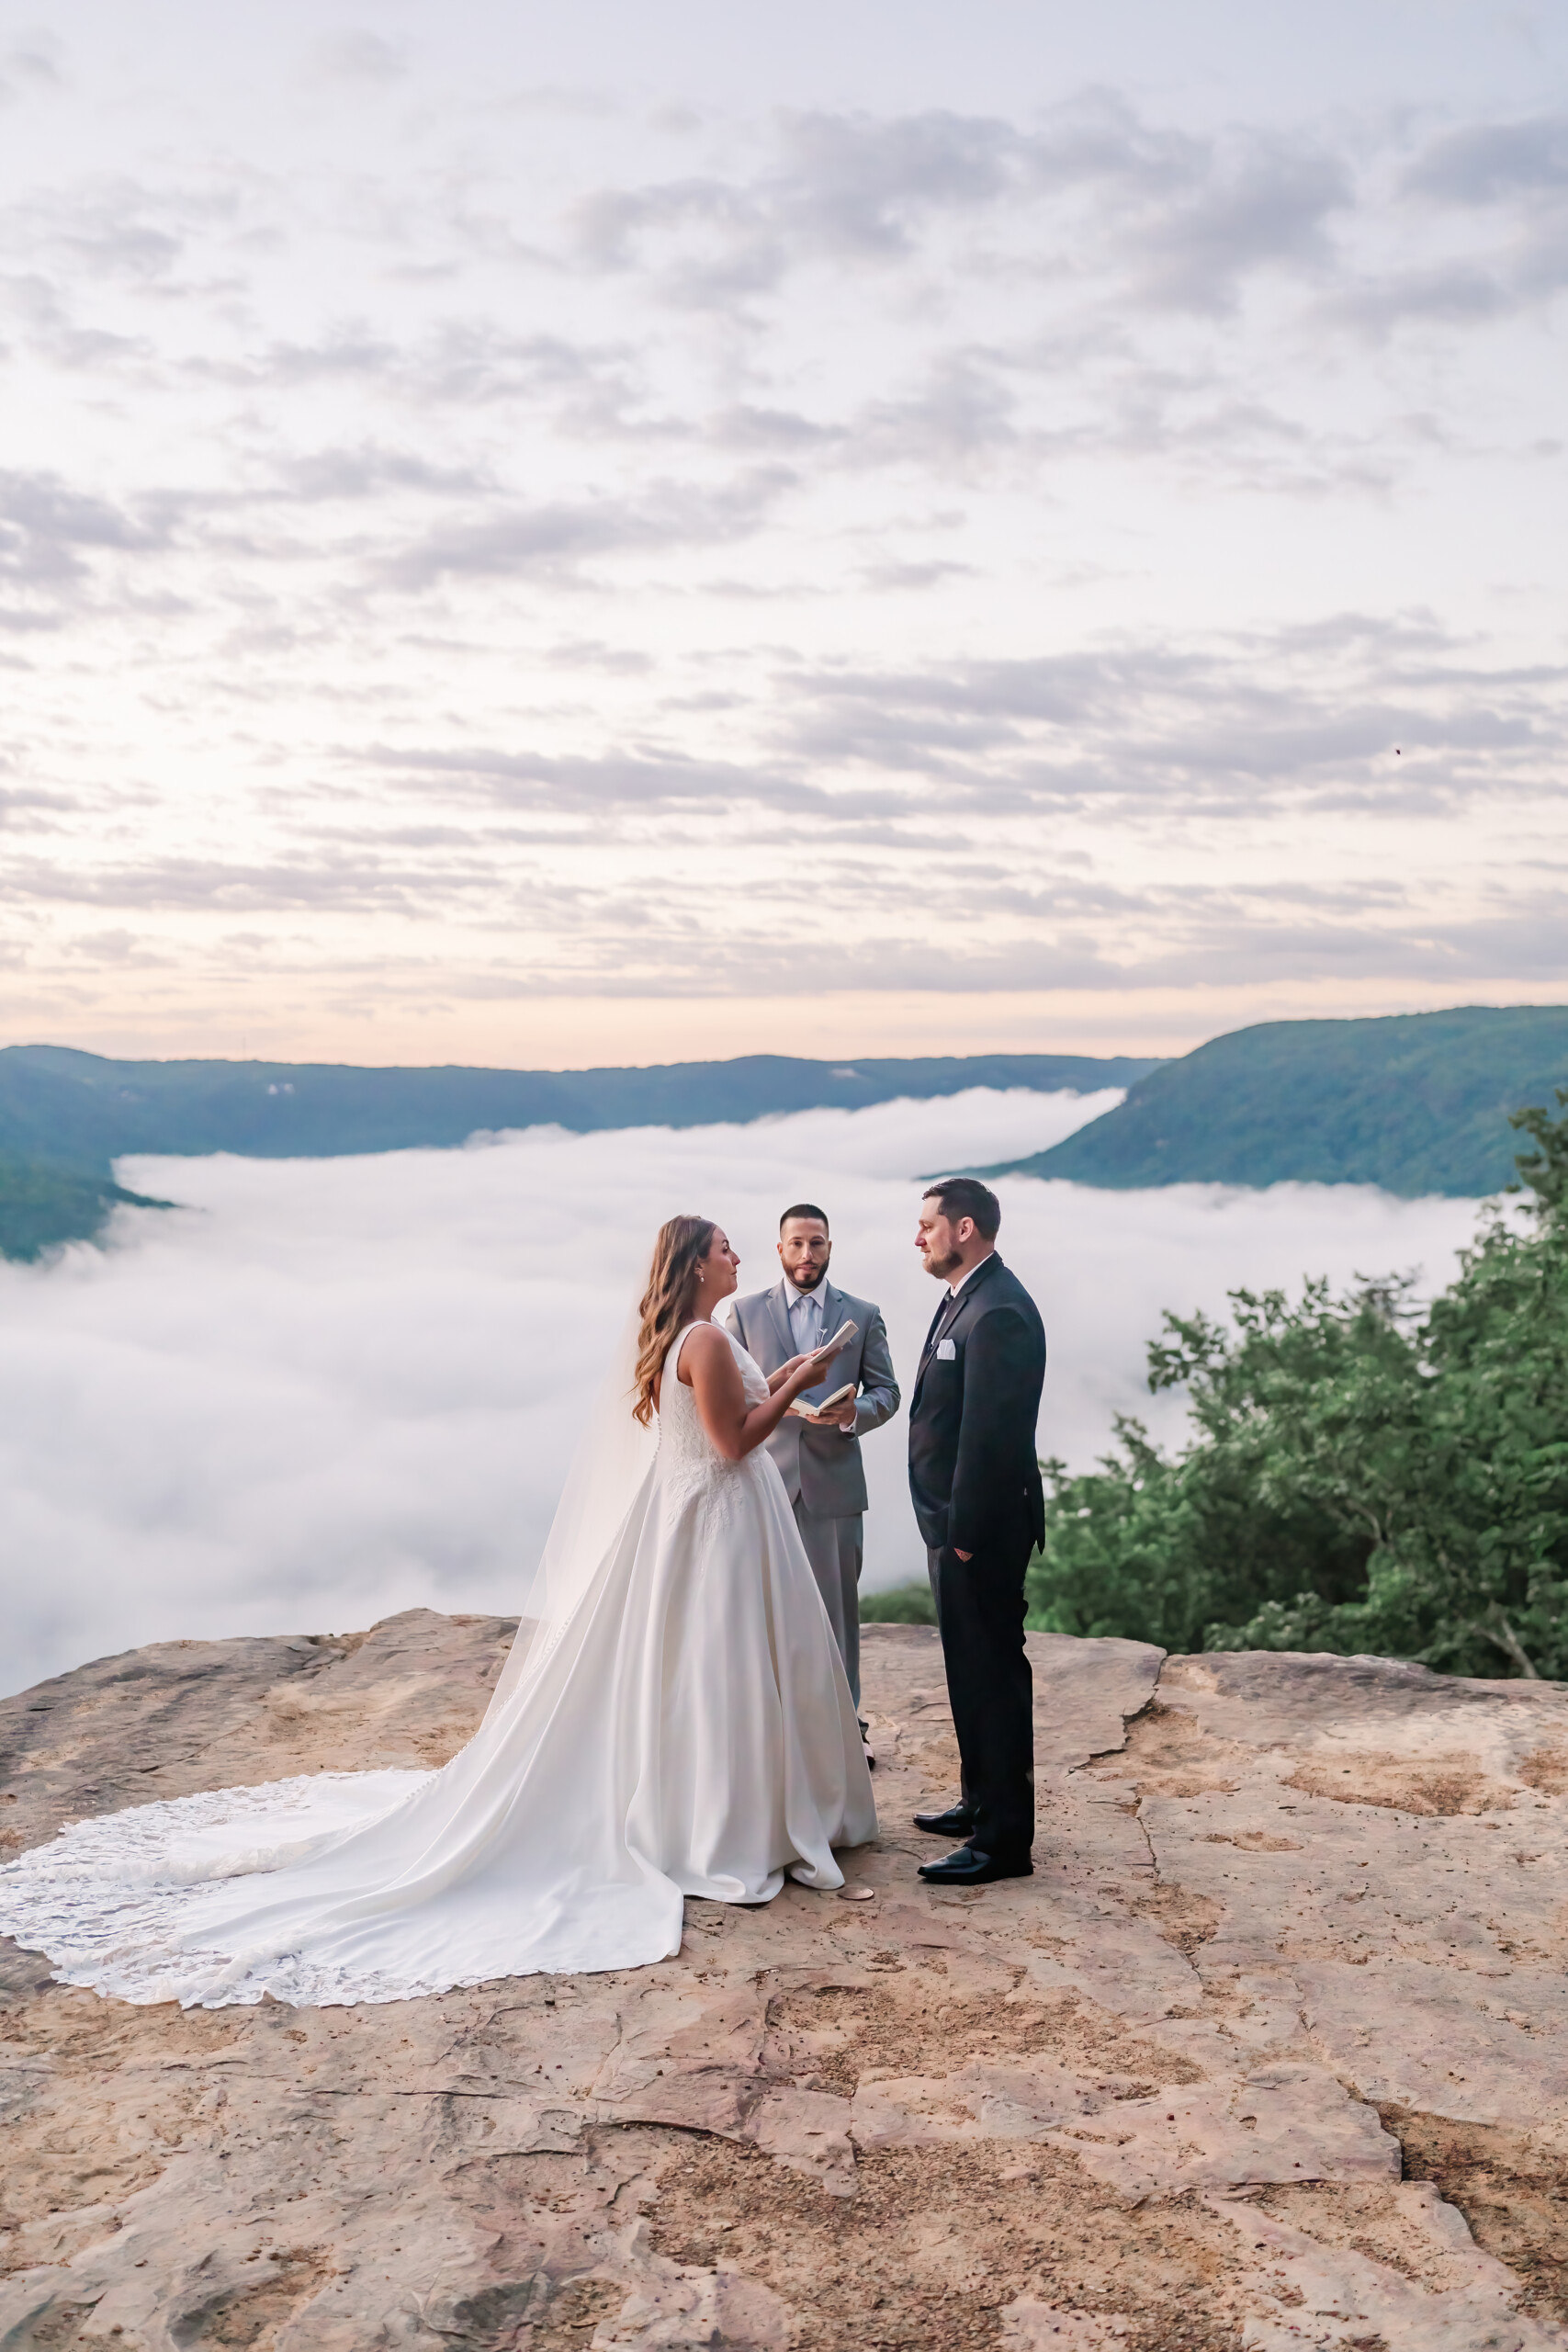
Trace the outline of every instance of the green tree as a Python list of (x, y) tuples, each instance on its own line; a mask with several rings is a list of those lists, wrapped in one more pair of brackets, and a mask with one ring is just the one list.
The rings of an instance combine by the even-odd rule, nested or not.
[(1150, 1351), (1150, 1388), (1186, 1388), (1193, 1420), (1192, 1439), (1177, 1457), (1160, 1453), (1135, 1421), (1118, 1425), (1118, 1450), (1085, 1476), (1051, 1463), (1046, 1541), (1029, 1571), (1031, 1623), (1063, 1632), (1126, 1634), (1176, 1647), (1356, 1650), (1407, 1657), (1452, 1672), (1568, 1675), (1568, 1119), (1535, 1107), (1514, 1117), (1535, 1147), (1517, 1159), (1529, 1206), (1488, 1209), (1454, 1283), (1420, 1314), (1405, 1278), (1367, 1283), (1337, 1298), (1325, 1282), (1308, 1282), (1293, 1304), (1282, 1292), (1233, 1294), (1231, 1324), (1170, 1315)]

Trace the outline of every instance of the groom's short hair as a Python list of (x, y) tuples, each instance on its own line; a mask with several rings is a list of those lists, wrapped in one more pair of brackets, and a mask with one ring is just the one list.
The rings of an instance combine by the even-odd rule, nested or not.
[(798, 1203), (785, 1209), (780, 1216), (779, 1228), (781, 1234), (786, 1222), (797, 1218), (814, 1220), (821, 1223), (825, 1229), (830, 1233), (828, 1216), (820, 1207), (809, 1203)]
[(921, 1198), (938, 1200), (941, 1214), (953, 1224), (966, 1216), (972, 1220), (978, 1233), (987, 1240), (995, 1240), (1001, 1219), (1001, 1207), (997, 1196), (976, 1179), (960, 1176), (931, 1185)]

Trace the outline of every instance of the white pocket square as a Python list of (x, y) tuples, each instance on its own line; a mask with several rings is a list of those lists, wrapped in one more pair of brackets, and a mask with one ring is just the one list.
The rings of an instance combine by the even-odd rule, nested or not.
[(936, 1361), (950, 1362), (955, 1361), (956, 1351), (954, 1342), (949, 1338), (943, 1338), (938, 1340), (935, 1351)]

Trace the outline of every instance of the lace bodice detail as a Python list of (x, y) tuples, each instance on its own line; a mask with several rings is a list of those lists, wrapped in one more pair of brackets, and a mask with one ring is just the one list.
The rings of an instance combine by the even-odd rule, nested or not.
[[(730, 1461), (716, 1451), (703, 1424), (693, 1388), (680, 1382), (677, 1372), (681, 1349), (694, 1324), (686, 1326), (672, 1344), (665, 1359), (659, 1412), (659, 1477), (666, 1488), (683, 1494), (702, 1488), (716, 1495), (755, 1471), (755, 1465), (764, 1458), (760, 1447), (739, 1463)], [(766, 1376), (739, 1341), (721, 1325), (717, 1325), (735, 1353), (749, 1407), (765, 1401), (769, 1393)]]

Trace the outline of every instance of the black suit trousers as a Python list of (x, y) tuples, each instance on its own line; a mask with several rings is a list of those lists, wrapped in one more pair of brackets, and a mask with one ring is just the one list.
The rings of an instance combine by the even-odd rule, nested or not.
[(1024, 1576), (1032, 1550), (1032, 1530), (1021, 1511), (1015, 1530), (1007, 1530), (964, 1562), (951, 1548), (928, 1549), (928, 1563), (962, 1768), (962, 1803), (971, 1817), (970, 1841), (977, 1849), (1007, 1861), (1028, 1858), (1034, 1830), (1032, 1679), (1024, 1640)]

